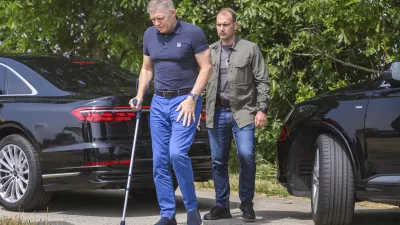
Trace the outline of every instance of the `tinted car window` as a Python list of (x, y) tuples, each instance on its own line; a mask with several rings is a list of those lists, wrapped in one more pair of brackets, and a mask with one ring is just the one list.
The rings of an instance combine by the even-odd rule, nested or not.
[(6, 80), (7, 80), (6, 84), (7, 94), (31, 94), (32, 92), (32, 90), (26, 85), (24, 81), (19, 78), (16, 74), (7, 68), (4, 68), (6, 72), (5, 71), (6, 76)]
[(135, 83), (138, 76), (126, 69), (103, 62), (99, 61), (87, 61), (87, 59), (75, 59), (71, 60), (67, 58), (53, 58), (43, 59), (40, 60), (34, 59), (21, 60), (21, 62), (28, 66), (46, 79), (59, 89), (67, 91), (85, 91), (85, 88), (90, 88), (92, 93), (95, 88), (99, 90), (106, 89), (121, 90), (135, 88)]

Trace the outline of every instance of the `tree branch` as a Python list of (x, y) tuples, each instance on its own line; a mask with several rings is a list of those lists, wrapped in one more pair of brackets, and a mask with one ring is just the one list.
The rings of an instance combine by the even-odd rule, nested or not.
[(293, 55), (300, 56), (313, 57), (320, 56), (324, 56), (330, 59), (343, 65), (347, 66), (361, 70), (372, 73), (379, 73), (380, 71), (372, 69), (371, 69), (357, 65), (353, 64), (349, 62), (346, 62), (331, 56), (318, 50), (316, 50), (316, 51), (320, 52), (316, 54), (308, 53), (292, 53)]
[(298, 56), (302, 56), (311, 57), (320, 56), (320, 54), (316, 54), (304, 53), (291, 53), (294, 55)]
[(337, 59), (329, 55), (325, 54), (324, 55), (324, 56), (332, 60), (342, 64), (346, 66), (352, 67), (357, 69), (366, 71), (367, 72), (374, 73), (378, 73), (381, 71), (371, 69), (364, 67), (353, 64), (349, 62), (345, 62), (339, 59)]

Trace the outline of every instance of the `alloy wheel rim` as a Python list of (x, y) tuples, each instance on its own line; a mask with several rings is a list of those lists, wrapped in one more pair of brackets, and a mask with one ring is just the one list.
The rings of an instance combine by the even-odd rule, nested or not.
[(19, 146), (13, 144), (9, 144), (0, 149), (0, 197), (6, 201), (10, 203), (14, 203), (19, 201), (25, 194), (29, 184), (29, 165), (28, 160), (25, 154)]
[(312, 202), (313, 211), (315, 214), (318, 206), (319, 192), (319, 149), (317, 149), (316, 151), (313, 171), (312, 180)]

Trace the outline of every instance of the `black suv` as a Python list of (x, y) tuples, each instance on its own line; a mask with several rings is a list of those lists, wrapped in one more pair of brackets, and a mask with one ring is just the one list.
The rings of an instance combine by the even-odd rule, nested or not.
[(285, 186), (290, 194), (296, 196), (311, 197), (311, 206), (314, 223), (319, 225), (330, 224), (351, 224), (354, 212), (355, 201), (370, 201), (395, 205), (400, 205), (400, 61), (395, 61), (388, 66), (377, 79), (352, 85), (329, 92), (296, 105), (286, 118), (277, 146), (278, 181)]

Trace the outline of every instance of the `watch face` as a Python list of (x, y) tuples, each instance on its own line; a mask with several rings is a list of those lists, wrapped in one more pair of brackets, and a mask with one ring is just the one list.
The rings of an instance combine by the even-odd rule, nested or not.
[(193, 99), (196, 100), (198, 99), (198, 95), (191, 93), (190, 92), (189, 96), (192, 96)]

